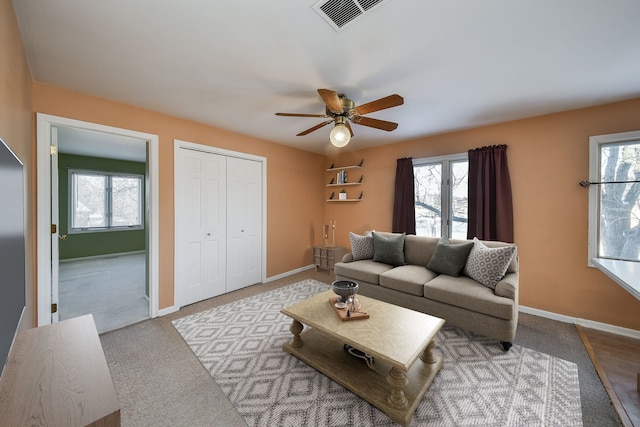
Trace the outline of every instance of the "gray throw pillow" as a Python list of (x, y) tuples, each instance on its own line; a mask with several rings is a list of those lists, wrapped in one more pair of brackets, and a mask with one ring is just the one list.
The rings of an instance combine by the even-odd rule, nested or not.
[(466, 264), (470, 252), (475, 243), (472, 242), (456, 244), (451, 243), (447, 237), (442, 237), (437, 244), (432, 257), (426, 267), (434, 272), (451, 276), (458, 277)]
[(373, 231), (374, 254), (373, 261), (387, 264), (395, 266), (405, 265), (404, 252), (404, 245), (405, 233), (388, 236), (382, 235)]
[(366, 259), (372, 259), (374, 256), (374, 247), (373, 238), (370, 231), (363, 236), (350, 232), (349, 231), (349, 235), (351, 246), (351, 250), (354, 261)]
[(498, 282), (503, 278), (516, 251), (516, 247), (512, 245), (503, 247), (489, 248), (476, 238), (473, 241), (474, 245), (469, 254), (464, 271), (465, 275), (494, 290)]

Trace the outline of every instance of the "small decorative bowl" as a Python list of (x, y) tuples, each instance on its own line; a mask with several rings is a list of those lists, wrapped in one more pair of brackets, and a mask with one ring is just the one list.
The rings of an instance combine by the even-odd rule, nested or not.
[(345, 303), (349, 302), (351, 297), (352, 297), (357, 293), (358, 289), (358, 283), (352, 281), (344, 280), (339, 281), (334, 281), (331, 285), (332, 290), (338, 295), (340, 296), (339, 302)]

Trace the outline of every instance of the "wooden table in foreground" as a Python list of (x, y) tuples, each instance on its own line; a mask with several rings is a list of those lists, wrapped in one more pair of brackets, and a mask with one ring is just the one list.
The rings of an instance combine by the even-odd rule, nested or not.
[(120, 407), (92, 315), (88, 315), (45, 326), (19, 331), (0, 383), (0, 426), (94, 427), (117, 427), (121, 426)]
[[(359, 295), (358, 299), (369, 315), (369, 319), (342, 322), (328, 301), (336, 295), (331, 291), (326, 291), (282, 310), (283, 314), (293, 319), (290, 329), (294, 336), (290, 342), (283, 344), (282, 348), (383, 411), (393, 420), (404, 426), (409, 424), (419, 403), (443, 364), (442, 358), (435, 356), (432, 352), (435, 335), (444, 323), (442, 319)], [(348, 344), (374, 357), (374, 370), (369, 368), (364, 361), (343, 352), (343, 344)], [(311, 327), (303, 331), (303, 324)]]

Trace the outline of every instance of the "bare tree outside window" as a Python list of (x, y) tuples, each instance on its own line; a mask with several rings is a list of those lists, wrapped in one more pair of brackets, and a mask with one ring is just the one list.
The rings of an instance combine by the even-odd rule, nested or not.
[(467, 239), (468, 209), (468, 172), (469, 170), (468, 161), (451, 162), (451, 202), (452, 238), (463, 239)]
[(468, 211), (468, 160), (455, 160), (458, 156), (453, 159), (442, 159), (430, 164), (426, 158), (424, 163), (414, 163), (416, 228), (416, 234), (425, 236), (438, 237), (445, 235), (451, 238), (466, 239), (467, 235)]
[(441, 237), (441, 232), (442, 210), (441, 205), (442, 199), (441, 195), (442, 171), (442, 166), (439, 164), (430, 164), (414, 167), (415, 190), (416, 234), (434, 237)]
[(104, 230), (122, 228), (142, 227), (143, 198), (142, 176), (119, 175), (95, 172), (71, 171), (71, 229), (77, 232), (84, 231)]
[(107, 176), (81, 174), (72, 174), (72, 228), (101, 228), (107, 226), (107, 195), (106, 191), (107, 185)]
[(599, 222), (598, 257), (635, 261), (640, 261), (640, 183), (628, 181), (640, 181), (640, 141), (628, 143), (618, 144), (605, 144), (600, 147), (600, 179), (604, 184), (600, 184), (600, 209)]
[(112, 201), (112, 218), (111, 225), (115, 227), (120, 226), (133, 226), (141, 224), (140, 200), (141, 194), (140, 178), (122, 177), (113, 176), (112, 179), (111, 197)]

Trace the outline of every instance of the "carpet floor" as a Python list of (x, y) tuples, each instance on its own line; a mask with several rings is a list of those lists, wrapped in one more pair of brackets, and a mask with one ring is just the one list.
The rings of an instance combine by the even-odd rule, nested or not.
[[(291, 338), (289, 327), (291, 320), (280, 313), (280, 309), (327, 289), (327, 285), (313, 280), (307, 280), (173, 321), (176, 328), (249, 426), (343, 426), (360, 425), (393, 426), (397, 425), (376, 408), (281, 349), (282, 344)], [(582, 426), (577, 365), (573, 363), (517, 345), (505, 353), (497, 342), (483, 337), (474, 336), (457, 328), (446, 326), (438, 333), (435, 353), (444, 357), (444, 366), (416, 410), (412, 426), (482, 425), (487, 426)], [(379, 377), (384, 381), (387, 372), (381, 372)]]
[[(121, 409), (123, 427), (154, 426), (198, 426), (243, 427), (247, 424), (171, 323), (172, 321), (310, 278), (329, 284), (332, 279), (329, 272), (308, 270), (272, 282), (252, 286), (185, 307), (179, 311), (159, 318), (150, 319), (100, 336), (105, 355), (111, 372)], [(584, 426), (593, 427), (621, 426), (620, 421), (584, 347), (574, 325), (527, 314), (521, 313), (514, 344), (575, 363), (578, 367), (582, 420)]]
[(149, 303), (145, 294), (146, 273), (145, 253), (134, 253), (111, 257), (82, 259), (66, 262), (61, 262), (59, 266), (59, 285), (58, 292), (59, 319), (64, 320), (87, 314), (93, 314), (97, 330), (101, 333), (122, 328), (149, 318)]

